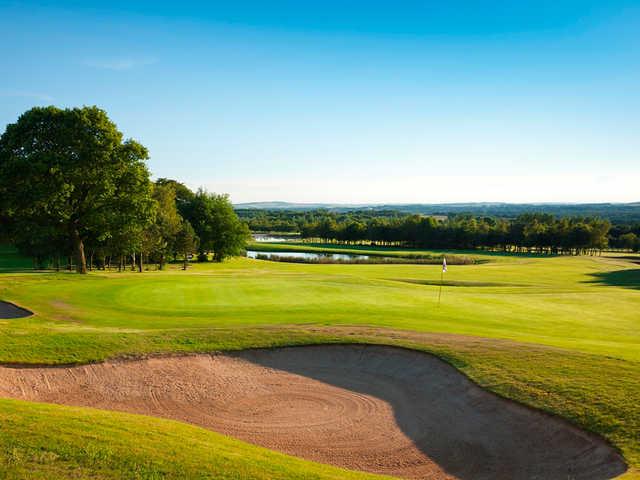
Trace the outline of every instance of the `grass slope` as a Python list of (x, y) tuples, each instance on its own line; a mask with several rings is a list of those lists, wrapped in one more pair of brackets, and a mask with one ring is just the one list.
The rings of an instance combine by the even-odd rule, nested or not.
[[(480, 384), (500, 394), (562, 416), (611, 440), (623, 453), (633, 469), (627, 476), (635, 479), (640, 462), (640, 306), (640, 268), (626, 259), (586, 257), (541, 258), (501, 256), (497, 262), (468, 266), (451, 266), (445, 278), (452, 284), (444, 287), (441, 306), (436, 305), (440, 268), (426, 265), (305, 265), (236, 259), (220, 265), (199, 265), (187, 272), (178, 271), (112, 274), (96, 273), (85, 277), (69, 274), (8, 272), (0, 275), (0, 297), (31, 309), (37, 314), (27, 319), (0, 321), (0, 362), (41, 363), (73, 363), (100, 360), (108, 357), (166, 352), (191, 352), (324, 342), (363, 342), (396, 344), (432, 352), (451, 362)], [(50, 433), (45, 426), (30, 430), (26, 424), (16, 424), (10, 435), (0, 438), (0, 450), (10, 448), (12, 439), (32, 438), (46, 446)], [(17, 475), (21, 469), (47, 472), (31, 453), (7, 464), (6, 471)], [(31, 405), (0, 401), (0, 419), (17, 407), (29, 411)], [(114, 439), (107, 429), (94, 434), (97, 442), (108, 450)], [(80, 452), (74, 458), (74, 468), (84, 468), (92, 455)], [(78, 436), (89, 426), (96, 412), (88, 412), (84, 423), (75, 423)], [(82, 409), (63, 410), (70, 418), (85, 415)], [(97, 471), (111, 464), (101, 460), (94, 465)], [(57, 471), (52, 478), (76, 478)], [(176, 444), (178, 450), (188, 452), (192, 446)], [(36, 417), (47, 417), (42, 411), (33, 406)], [(149, 432), (158, 420), (147, 419)], [(238, 463), (238, 478), (249, 478), (241, 473), (243, 467)], [(309, 475), (316, 466), (308, 463)]]
[(163, 419), (83, 408), (78, 408), (5, 400), (0, 400), (0, 479), (21, 479), (83, 478), (90, 479), (249, 479), (316, 479), (320, 480), (359, 479), (381, 479), (386, 477), (353, 472), (302, 460), (248, 444), (196, 427)]

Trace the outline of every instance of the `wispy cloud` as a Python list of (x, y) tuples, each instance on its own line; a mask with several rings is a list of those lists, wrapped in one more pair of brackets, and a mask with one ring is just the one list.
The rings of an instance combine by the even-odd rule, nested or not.
[(157, 63), (157, 59), (153, 58), (132, 58), (129, 57), (125, 58), (93, 59), (88, 59), (83, 62), (84, 65), (89, 67), (94, 68), (118, 71), (130, 70), (136, 68)]
[(35, 99), (41, 101), (50, 102), (54, 100), (50, 95), (42, 93), (37, 92), (25, 91), (0, 91), (0, 97), (23, 98)]

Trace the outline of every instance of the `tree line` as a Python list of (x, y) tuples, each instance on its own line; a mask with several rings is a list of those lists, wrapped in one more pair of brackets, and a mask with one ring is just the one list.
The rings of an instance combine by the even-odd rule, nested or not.
[(378, 217), (391, 218), (400, 218), (408, 215), (392, 210), (353, 210), (341, 212), (325, 209), (303, 210), (289, 210), (281, 209), (273, 210), (242, 208), (236, 208), (239, 217), (247, 223), (252, 231), (259, 232), (299, 233), (304, 225), (320, 221), (326, 217), (332, 218), (337, 222), (352, 220), (367, 221)]
[(425, 204), (392, 204), (388, 205), (374, 204), (366, 205), (296, 204), (284, 202), (255, 202), (251, 204), (240, 204), (238, 212), (243, 218), (264, 217), (286, 217), (293, 218), (307, 213), (322, 212), (340, 215), (346, 214), (353, 215), (407, 216), (414, 214), (441, 217), (464, 215), (471, 215), (477, 217), (514, 218), (520, 215), (528, 213), (546, 213), (561, 217), (597, 217), (609, 220), (614, 225), (640, 225), (640, 201), (631, 203), (591, 203), (569, 204), (562, 203), (530, 204), (501, 203), (491, 202), (487, 203), (477, 202), (473, 203)]
[(144, 263), (156, 262), (161, 270), (169, 258), (182, 258), (185, 268), (190, 257), (196, 253), (201, 261), (212, 257), (215, 262), (243, 252), (249, 235), (248, 226), (238, 218), (227, 196), (210, 193), (202, 189), (194, 192), (175, 180), (163, 179), (152, 182), (145, 162), (149, 156), (146, 148), (134, 140), (125, 139), (104, 111), (96, 107), (61, 109), (54, 107), (36, 107), (22, 114), (16, 123), (9, 124), (0, 139), (0, 236), (14, 244), (21, 252), (34, 258), (37, 265), (57, 267), (75, 264), (77, 272), (86, 273), (89, 268), (107, 268), (113, 265), (122, 270), (127, 266), (142, 271)]
[(330, 215), (301, 227), (301, 236), (306, 239), (319, 239), (326, 242), (369, 243), (376, 245), (444, 249), (468, 249), (483, 248), (517, 252), (561, 254), (579, 254), (599, 252), (608, 246), (608, 234), (611, 227), (609, 221), (596, 218), (556, 218), (552, 214), (523, 214), (511, 220), (490, 217), (456, 216), (442, 220), (430, 216), (412, 215), (401, 217), (375, 217), (368, 220), (346, 219), (338, 221)]
[[(448, 248), (470, 248), (474, 247), (503, 248), (516, 250), (567, 251), (582, 250), (577, 245), (587, 229), (597, 236), (608, 222), (597, 216), (579, 216), (569, 217), (536, 212), (530, 212), (512, 217), (466, 214), (446, 215), (407, 215), (398, 210), (357, 209), (349, 211), (333, 211), (325, 209), (307, 210), (297, 210), (237, 209), (238, 214), (254, 232), (289, 233), (302, 233), (303, 237), (345, 242), (377, 242), (382, 245), (415, 245)], [(597, 243), (615, 249), (640, 251), (640, 223), (618, 223), (611, 226), (605, 238), (600, 238)], [(430, 230), (429, 239), (425, 238), (426, 233), (417, 234), (415, 224), (419, 219), (432, 218), (436, 226), (422, 226), (422, 230)], [(573, 238), (572, 248), (569, 241), (560, 238)], [(600, 225), (594, 228), (594, 222)], [(432, 220), (421, 220), (428, 223)]]
[(640, 223), (635, 224), (621, 224), (612, 226), (609, 236), (610, 247), (617, 249), (630, 250), (634, 252), (640, 252)]

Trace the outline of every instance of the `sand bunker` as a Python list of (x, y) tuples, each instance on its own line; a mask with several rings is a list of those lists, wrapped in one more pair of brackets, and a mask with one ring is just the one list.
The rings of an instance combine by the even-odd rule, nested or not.
[(0, 301), (0, 319), (10, 319), (27, 317), (33, 315), (30, 311), (17, 306), (8, 302)]
[(125, 411), (181, 420), (227, 434), (246, 441), (308, 459), (337, 466), (410, 478), (479, 480), (490, 479), (600, 480), (612, 478), (627, 468), (619, 455), (600, 438), (577, 429), (564, 421), (502, 399), (479, 388), (451, 366), (430, 355), (391, 347), (367, 346), (318, 346), (246, 351), (224, 355), (204, 355), (108, 363), (68, 368), (0, 368), (0, 396)]

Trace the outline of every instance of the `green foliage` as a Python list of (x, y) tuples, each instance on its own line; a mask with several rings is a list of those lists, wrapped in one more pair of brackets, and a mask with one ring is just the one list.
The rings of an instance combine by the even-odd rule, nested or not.
[(0, 209), (7, 218), (11, 237), (24, 252), (37, 257), (75, 249), (78, 271), (86, 272), (85, 242), (103, 242), (119, 232), (145, 225), (152, 216), (151, 187), (145, 161), (148, 155), (146, 149), (133, 140), (123, 141), (121, 134), (103, 111), (94, 106), (62, 110), (54, 107), (36, 108), (26, 111), (16, 123), (8, 125), (0, 140)]
[(619, 241), (620, 239), (620, 244), (622, 248), (636, 252), (640, 251), (640, 239), (634, 232), (630, 232), (620, 236)]
[(183, 270), (186, 270), (188, 265), (189, 257), (197, 251), (199, 244), (199, 240), (192, 226), (188, 221), (183, 219), (180, 224), (179, 229), (176, 233), (174, 244), (174, 247), (177, 252), (183, 255)]
[(183, 220), (177, 210), (176, 203), (176, 197), (175, 186), (168, 184), (164, 185), (155, 183), (152, 196), (156, 203), (156, 210), (155, 221), (144, 230), (143, 235), (143, 246), (141, 250), (148, 255), (152, 253), (157, 261), (160, 269), (164, 268), (166, 257), (172, 253), (176, 252), (176, 237), (182, 227)]
[(142, 272), (144, 260), (157, 262), (161, 270), (170, 255), (182, 254), (187, 258), (198, 244), (198, 235), (201, 239), (202, 252), (212, 251), (216, 261), (242, 253), (248, 237), (248, 228), (236, 215), (227, 197), (199, 191), (196, 195), (183, 184), (174, 180), (163, 178), (151, 185), (145, 162), (149, 154), (143, 146), (132, 140), (125, 140), (105, 112), (95, 107), (67, 109), (37, 107), (25, 112), (16, 123), (8, 125), (0, 140), (0, 241), (13, 243), (23, 253), (34, 258), (34, 266), (42, 268), (53, 266), (58, 269), (75, 254), (77, 270), (86, 274), (88, 257), (89, 268), (105, 268), (115, 262), (121, 271), (128, 260)]
[(209, 193), (201, 188), (196, 194), (189, 208), (188, 218), (200, 240), (200, 252), (212, 251), (214, 260), (219, 262), (230, 256), (242, 254), (250, 235), (247, 225), (238, 218), (227, 195), (220, 195)]
[(0, 272), (21, 271), (31, 269), (33, 266), (32, 260), (22, 255), (13, 247), (9, 245), (0, 243)]
[(298, 204), (283, 202), (256, 202), (237, 205), (240, 217), (248, 221), (253, 231), (300, 231), (272, 229), (271, 225), (278, 223), (285, 225), (300, 225), (308, 222), (311, 218), (329, 214), (339, 218), (345, 216), (357, 218), (386, 217), (401, 217), (413, 215), (432, 216), (443, 218), (455, 216), (468, 216), (513, 219), (524, 214), (548, 214), (558, 217), (596, 217), (606, 219), (614, 224), (625, 225), (640, 225), (640, 202), (625, 203), (571, 204), (564, 203), (548, 204), (480, 203), (394, 204), (390, 205), (368, 204), (358, 206), (352, 205), (317, 204)]
[(435, 218), (416, 215), (401, 217), (374, 217), (366, 221), (344, 218), (339, 222), (331, 215), (301, 226), (301, 237), (350, 243), (367, 242), (375, 244), (402, 246), (412, 248), (439, 248), (470, 249), (482, 247), (510, 251), (530, 251), (552, 253), (581, 253), (599, 251), (607, 247), (610, 222), (596, 218), (557, 218), (544, 214), (524, 214), (511, 221), (487, 217), (479, 218), (459, 215), (439, 222)]
[(191, 203), (193, 202), (195, 195), (190, 189), (183, 184), (173, 179), (161, 178), (155, 182), (157, 186), (174, 188), (176, 205), (179, 214), (184, 218), (189, 218), (189, 214)]

